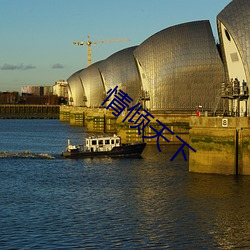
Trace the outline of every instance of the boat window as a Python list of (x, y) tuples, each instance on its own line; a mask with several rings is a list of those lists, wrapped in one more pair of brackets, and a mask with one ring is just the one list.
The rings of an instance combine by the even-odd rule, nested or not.
[(92, 145), (96, 145), (97, 143), (97, 141), (96, 140), (92, 140)]
[(105, 144), (110, 144), (110, 140), (105, 140)]
[(98, 144), (101, 145), (103, 145), (103, 140), (98, 140)]
[(119, 142), (119, 140), (117, 138), (116, 141), (117, 145)]
[(111, 144), (114, 144), (114, 140), (111, 140)]

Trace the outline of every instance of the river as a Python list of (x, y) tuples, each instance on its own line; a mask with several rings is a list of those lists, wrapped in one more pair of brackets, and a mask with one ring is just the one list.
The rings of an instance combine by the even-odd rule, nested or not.
[(60, 158), (60, 154), (65, 148), (69, 137), (72, 143), (80, 144), (88, 132), (82, 127), (74, 127), (56, 120), (0, 120), (0, 249), (233, 249), (237, 248), (250, 249), (250, 176), (239, 177), (188, 173), (188, 164), (180, 153), (171, 163), (171, 158), (177, 150), (176, 146), (161, 146), (162, 152), (159, 152), (156, 145), (147, 145), (143, 155), (142, 159), (113, 159), (109, 158), (72, 160)]

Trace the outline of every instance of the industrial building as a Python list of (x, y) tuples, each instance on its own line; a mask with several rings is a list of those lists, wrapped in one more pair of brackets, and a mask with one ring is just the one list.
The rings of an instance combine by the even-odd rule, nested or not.
[[(102, 61), (76, 72), (67, 80), (69, 85), (69, 104), (74, 106), (97, 107), (104, 101), (107, 91), (117, 86), (125, 92), (134, 100), (131, 106), (143, 101), (146, 108), (152, 112), (169, 113), (189, 113), (200, 107), (209, 112), (213, 112), (218, 106), (216, 100), (220, 100), (222, 85), (229, 82), (233, 78), (238, 78), (241, 82), (250, 80), (249, 72), (250, 34), (250, 8), (248, 0), (233, 0), (217, 17), (220, 44), (216, 44), (209, 21), (205, 20), (190, 22), (169, 27), (156, 33), (137, 46), (125, 49), (114, 54)], [(241, 115), (249, 114), (249, 103), (247, 108), (247, 96), (241, 104)], [(237, 101), (231, 101), (232, 109), (236, 110)]]
[(53, 93), (53, 87), (51, 86), (23, 86), (22, 85), (21, 90), (22, 95), (33, 95), (37, 96), (52, 95)]
[(52, 88), (53, 90), (53, 95), (55, 95), (59, 97), (66, 98), (68, 98), (68, 84), (67, 82), (63, 80), (60, 80), (56, 82), (55, 83)]
[(0, 104), (17, 104), (19, 101), (19, 93), (17, 92), (0, 92)]

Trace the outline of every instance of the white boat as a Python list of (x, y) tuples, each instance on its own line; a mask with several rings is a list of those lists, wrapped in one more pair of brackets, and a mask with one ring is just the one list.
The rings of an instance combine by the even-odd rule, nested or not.
[(113, 136), (91, 136), (85, 139), (85, 145), (71, 145), (70, 140), (68, 140), (68, 145), (65, 152), (62, 152), (62, 156), (68, 158), (76, 158), (97, 157), (102, 157), (106, 156), (113, 157), (136, 156), (141, 156), (142, 153), (147, 143), (142, 142), (122, 144), (120, 137), (114, 134)]

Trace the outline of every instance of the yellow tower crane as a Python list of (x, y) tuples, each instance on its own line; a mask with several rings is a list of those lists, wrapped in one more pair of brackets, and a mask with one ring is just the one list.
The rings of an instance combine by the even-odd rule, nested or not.
[(87, 45), (88, 47), (88, 65), (89, 67), (92, 63), (91, 48), (92, 43), (93, 44), (99, 44), (109, 42), (125, 42), (130, 40), (126, 38), (114, 40), (105, 40), (95, 41), (91, 41), (89, 34), (88, 36), (88, 40), (85, 42), (75, 42), (74, 40), (73, 45)]

